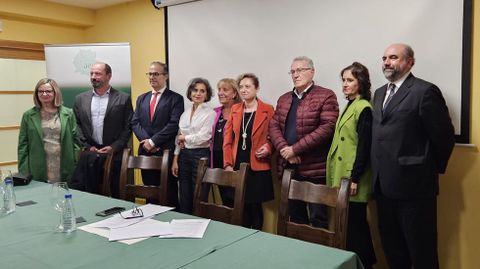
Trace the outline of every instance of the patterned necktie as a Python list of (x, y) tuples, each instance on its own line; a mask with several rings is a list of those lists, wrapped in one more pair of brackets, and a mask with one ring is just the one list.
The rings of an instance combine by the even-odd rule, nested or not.
[(390, 92), (383, 106), (383, 111), (385, 110), (395, 93), (396, 85), (394, 83), (390, 83), (388, 87), (389, 87)]
[(150, 120), (153, 121), (154, 114), (155, 110), (156, 102), (157, 102), (158, 92), (154, 92), (156, 93), (153, 93), (153, 97), (150, 103)]

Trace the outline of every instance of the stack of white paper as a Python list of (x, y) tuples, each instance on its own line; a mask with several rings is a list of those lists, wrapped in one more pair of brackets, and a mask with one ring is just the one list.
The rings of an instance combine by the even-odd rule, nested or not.
[[(109, 238), (110, 233), (110, 229), (106, 228), (100, 228), (92, 227), (92, 224), (88, 224), (90, 225), (86, 225), (79, 227), (79, 229), (87, 232), (101, 236), (107, 238)], [(120, 242), (129, 245), (131, 245), (137, 243), (146, 239), (148, 239), (148, 237), (144, 237), (146, 238), (141, 238), (133, 239), (121, 240), (117, 242)]]
[[(173, 220), (169, 223), (151, 219), (154, 215), (168, 211), (174, 208), (148, 204), (138, 208), (143, 211), (143, 217), (137, 218), (126, 219), (119, 215), (117, 215), (101, 221), (79, 227), (79, 229), (107, 238), (111, 241), (118, 241), (127, 244), (133, 244), (154, 236), (158, 236), (161, 238), (202, 238), (207, 228), (210, 221), (209, 219), (187, 219)], [(131, 209), (121, 213), (126, 217), (131, 213)]]
[[(143, 211), (143, 217), (126, 219), (119, 214), (117, 214), (107, 219), (92, 224), (91, 223), (92, 227), (101, 228), (111, 228), (109, 229), (117, 228), (126, 227), (152, 217), (157, 214), (159, 214), (173, 209), (172, 207), (160, 206), (158, 205), (148, 204), (143, 206), (137, 207)], [(131, 210), (127, 210), (123, 212), (122, 211), (122, 215), (127, 216), (131, 215)]]
[(171, 224), (167, 222), (163, 222), (151, 219), (148, 219), (126, 227), (110, 229), (109, 241), (114, 241), (132, 239), (153, 237), (152, 236), (168, 235), (172, 234)]
[[(162, 222), (150, 219), (153, 216), (173, 209), (172, 207), (168, 207), (156, 205), (149, 204), (139, 207), (142, 211), (144, 216), (140, 218), (124, 219), (120, 215), (116, 215), (104, 220), (79, 227), (79, 229), (88, 232), (104, 237), (108, 237), (110, 241), (117, 241), (130, 245), (139, 242), (148, 238), (148, 237), (161, 235), (172, 234), (170, 224), (166, 222)], [(125, 216), (131, 215), (131, 210), (127, 210), (121, 213)]]
[(183, 219), (177, 220), (173, 219), (171, 223), (172, 234), (159, 236), (161, 238), (202, 238), (207, 228), (210, 221), (209, 219)]

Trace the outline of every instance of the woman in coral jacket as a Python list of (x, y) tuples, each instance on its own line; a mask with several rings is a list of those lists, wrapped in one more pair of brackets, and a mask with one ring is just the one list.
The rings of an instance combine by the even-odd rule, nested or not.
[(270, 166), (270, 156), (272, 152), (272, 147), (267, 138), (269, 122), (273, 116), (274, 110), (272, 106), (264, 103), (256, 97), (259, 89), (259, 81), (255, 74), (249, 73), (240, 75), (237, 80), (239, 87), (240, 96), (242, 97), (243, 103), (233, 105), (231, 113), (225, 128), (224, 141), (224, 168), (227, 170), (238, 170), (241, 162), (250, 163), (250, 170), (246, 182), (244, 216), (244, 226), (250, 228), (261, 230), (263, 225), (263, 212), (262, 203), (274, 199), (272, 176)]

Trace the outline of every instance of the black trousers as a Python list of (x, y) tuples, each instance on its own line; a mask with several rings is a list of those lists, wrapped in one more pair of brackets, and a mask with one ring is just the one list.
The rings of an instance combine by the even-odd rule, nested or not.
[(179, 192), (179, 210), (181, 213), (192, 214), (193, 212), (193, 203), (196, 178), (197, 168), (200, 158), (209, 158), (210, 153), (208, 148), (201, 148), (197, 149), (181, 149), (178, 159), (178, 170)]
[(111, 192), (111, 196), (115, 198), (120, 198), (119, 192), (119, 182), (121, 166), (122, 160), (114, 157), (112, 160), (110, 175), (110, 180), (111, 180), (110, 184)]
[(407, 200), (391, 199), (380, 194), (376, 196), (377, 201), (378, 221), (380, 235), (382, 244), (390, 269), (420, 268), (425, 269), (439, 269), (437, 245), (437, 212), (436, 197), (428, 197), (420, 199), (411, 199)]
[(348, 221), (347, 236), (346, 249), (350, 251), (355, 252), (360, 258), (365, 269), (371, 269), (376, 262), (376, 257), (372, 241), (370, 229), (367, 219), (367, 203), (359, 202), (349, 202), (349, 212)]
[[(291, 221), (297, 223), (306, 224), (310, 224), (315, 227), (328, 228), (327, 206), (322, 204), (306, 203), (301, 201), (293, 200), (289, 200), (289, 213)], [(295, 172), (294, 180), (303, 181), (308, 181), (317, 184), (325, 184), (325, 178), (309, 178), (303, 177), (299, 175)], [(306, 210), (308, 205), (308, 211)]]

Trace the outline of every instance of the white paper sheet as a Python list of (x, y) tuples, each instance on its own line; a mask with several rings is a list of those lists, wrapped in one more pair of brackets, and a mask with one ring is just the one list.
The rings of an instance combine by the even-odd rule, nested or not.
[(175, 219), (171, 221), (172, 234), (169, 235), (159, 236), (159, 238), (202, 238), (209, 224), (210, 219), (181, 219), (175, 220)]
[[(92, 224), (88, 224), (90, 225), (83, 225), (85, 226), (78, 227), (78, 229), (107, 238), (109, 237), (110, 233), (110, 229), (106, 228), (97, 228), (92, 226)], [(122, 243), (129, 245), (131, 245), (144, 240), (149, 238), (147, 237), (143, 238), (140, 238), (124, 240), (116, 241)]]
[[(157, 214), (163, 213), (173, 209), (172, 207), (160, 206), (161, 205), (146, 204), (137, 208), (142, 209), (144, 217), (138, 218), (124, 219), (121, 215), (117, 214), (107, 219), (91, 224), (91, 227), (102, 228), (111, 228), (109, 229), (117, 228), (126, 227), (142, 221), (152, 217)], [(131, 209), (122, 212), (122, 215), (127, 216), (131, 215)]]
[(109, 241), (114, 241), (140, 238), (172, 234), (171, 224), (167, 222), (163, 222), (151, 219), (148, 219), (126, 227), (110, 229)]

